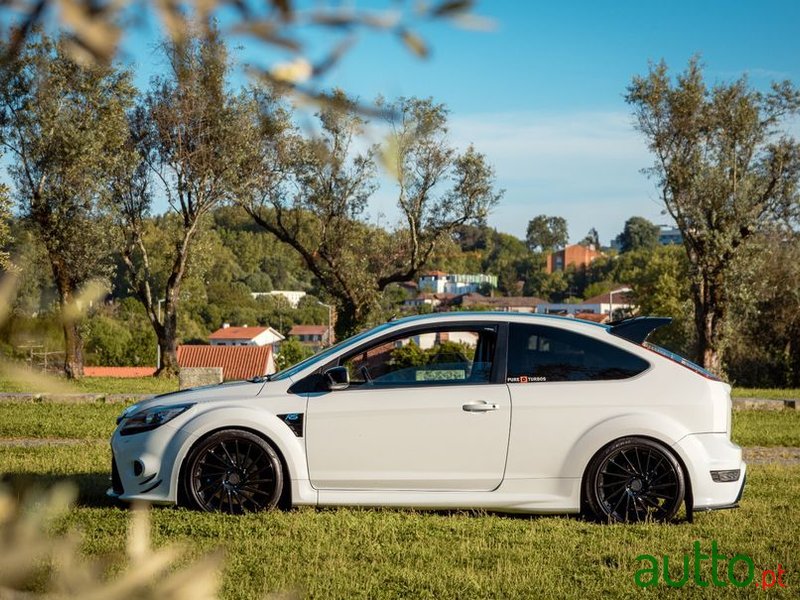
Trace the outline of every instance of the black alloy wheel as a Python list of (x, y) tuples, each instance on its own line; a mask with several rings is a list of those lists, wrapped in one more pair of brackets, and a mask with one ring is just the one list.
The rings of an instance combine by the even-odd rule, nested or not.
[(283, 490), (283, 473), (281, 461), (276, 451), (267, 441), (250, 432), (238, 430), (223, 430), (208, 437), (191, 451), (184, 472), (184, 484), (187, 497), (192, 505), (204, 511), (237, 514), (270, 510), (277, 505)]
[(685, 496), (686, 486), (683, 470), (675, 457), (663, 444), (647, 438), (631, 437), (618, 440), (600, 451), (591, 461), (584, 482), (584, 497), (593, 515), (600, 520), (622, 522), (668, 521), (676, 515)]

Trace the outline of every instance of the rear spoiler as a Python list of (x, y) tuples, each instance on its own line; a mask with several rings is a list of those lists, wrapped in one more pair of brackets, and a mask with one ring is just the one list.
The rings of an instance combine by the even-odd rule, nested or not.
[(642, 344), (653, 331), (672, 322), (672, 317), (651, 317), (637, 317), (616, 321), (609, 323), (609, 332), (612, 334), (637, 344)]

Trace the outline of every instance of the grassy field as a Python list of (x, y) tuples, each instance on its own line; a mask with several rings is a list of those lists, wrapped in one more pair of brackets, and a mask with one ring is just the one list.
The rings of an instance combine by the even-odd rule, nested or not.
[[(779, 562), (786, 569), (784, 597), (797, 597), (800, 548), (800, 466), (752, 465), (741, 509), (698, 515), (693, 524), (682, 522), (670, 525), (603, 526), (568, 517), (509, 516), (470, 512), (435, 512), (356, 509), (306, 509), (236, 517), (198, 513), (172, 508), (155, 509), (151, 518), (155, 545), (180, 542), (194, 558), (221, 545), (226, 556), (223, 584), (224, 598), (257, 598), (265, 592), (289, 591), (314, 598), (489, 598), (626, 597), (640, 592), (633, 579), (639, 554), (666, 555), (678, 563), (696, 540), (707, 555), (714, 540), (723, 555), (745, 554), (752, 558), (760, 578), (761, 569), (775, 569)], [(122, 556), (130, 513), (105, 499), (110, 457), (107, 440), (122, 406), (97, 403), (82, 405), (0, 403), (0, 438), (66, 438), (62, 445), (0, 446), (0, 470), (15, 488), (49, 484), (66, 477), (77, 483), (80, 493), (78, 505), (56, 525), (57, 530), (78, 529), (83, 537), (83, 551), (92, 556)], [(734, 438), (743, 445), (800, 445), (800, 411), (735, 411)], [(700, 587), (690, 582), (680, 592), (683, 597), (751, 597), (756, 589)], [(674, 595), (663, 582), (647, 592), (655, 598)], [(701, 571), (708, 580), (711, 567), (706, 563)]]
[[(67, 438), (83, 440), (107, 440), (113, 431), (116, 417), (122, 412), (124, 405), (99, 402), (77, 404), (41, 403), (0, 403), (0, 438)], [(800, 447), (800, 411), (786, 410), (738, 410), (733, 412), (733, 440), (743, 446), (791, 446)]]
[[(178, 390), (178, 382), (176, 378), (171, 379), (150, 377), (124, 378), (86, 377), (79, 381), (69, 381), (58, 376), (52, 379), (57, 382), (64, 393), (128, 394), (156, 394)], [(23, 393), (37, 393), (42, 391), (34, 381), (28, 382), (0, 375), (0, 392)]]

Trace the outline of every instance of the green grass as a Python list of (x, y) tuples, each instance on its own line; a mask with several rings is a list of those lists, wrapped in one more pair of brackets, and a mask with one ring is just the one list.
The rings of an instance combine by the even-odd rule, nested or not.
[[(187, 548), (191, 559), (222, 546), (226, 556), (222, 595), (227, 599), (260, 597), (264, 591), (292, 591), (312, 598), (488, 598), (628, 597), (639, 592), (632, 577), (641, 564), (635, 558), (644, 553), (679, 561), (697, 539), (707, 554), (715, 540), (724, 555), (747, 554), (759, 569), (774, 568), (780, 562), (789, 572), (789, 586), (799, 586), (795, 570), (800, 549), (800, 511), (796, 511), (800, 488), (800, 466), (751, 465), (746, 493), (740, 510), (698, 515), (694, 524), (603, 526), (568, 517), (506, 516), (465, 511), (443, 512), (355, 509), (304, 509), (238, 517), (198, 513), (176, 508), (156, 508), (152, 514), (153, 539), (156, 546), (178, 542)], [(0, 438), (68, 438), (76, 443), (27, 447), (0, 446), (0, 472), (15, 491), (32, 486), (47, 486), (66, 477), (79, 488), (79, 503), (57, 526), (58, 531), (78, 529), (83, 537), (83, 551), (90, 556), (122, 557), (129, 512), (106, 499), (110, 458), (108, 439), (122, 405), (97, 402), (84, 404), (32, 403), (0, 403)], [(800, 411), (734, 411), (734, 439), (742, 445), (800, 446)], [(748, 597), (754, 590), (702, 588), (688, 583), (679, 593), (690, 598), (708, 597), (721, 590), (725, 596)], [(648, 591), (651, 597), (667, 597), (672, 590), (663, 584)], [(111, 572), (122, 564), (112, 558)], [(708, 564), (702, 572), (710, 577)]]
[[(116, 418), (123, 409), (124, 405), (98, 402), (75, 404), (64, 404), (44, 402), (24, 403), (0, 402), (0, 438), (39, 438), (108, 439), (113, 431)], [(733, 412), (733, 440), (743, 446), (791, 446), (800, 447), (800, 411), (782, 410), (738, 410)]]
[(77, 404), (43, 403), (0, 403), (0, 438), (52, 438), (89, 439), (109, 439), (116, 425), (115, 420), (122, 411), (125, 405), (119, 404), (107, 404), (99, 402)]
[[(65, 393), (127, 394), (155, 394), (178, 390), (178, 382), (176, 378), (171, 379), (151, 377), (129, 378), (86, 377), (79, 381), (69, 381), (60, 377), (58, 380), (64, 388)], [(19, 393), (37, 393), (42, 391), (34, 382), (21, 381), (5, 376), (0, 376), (0, 392)]]
[(794, 410), (735, 410), (733, 414), (733, 428), (732, 437), (735, 442), (742, 446), (787, 446), (800, 447), (800, 411)]
[(731, 394), (733, 398), (756, 398), (782, 400), (800, 399), (800, 389), (791, 388), (785, 389), (744, 388), (733, 387)]
[[(678, 562), (697, 540), (706, 554), (715, 540), (724, 556), (749, 555), (758, 569), (772, 568), (780, 562), (789, 573), (785, 598), (795, 594), (797, 558), (800, 553), (800, 511), (796, 511), (800, 488), (800, 467), (753, 466), (748, 475), (748, 485), (741, 509), (698, 515), (693, 524), (614, 526), (598, 525), (567, 517), (520, 517), (468, 512), (437, 512), (355, 509), (306, 509), (233, 517), (167, 508), (152, 511), (152, 539), (157, 546), (179, 542), (194, 558), (221, 546), (226, 556), (222, 595), (228, 599), (258, 598), (266, 591), (293, 591), (310, 598), (570, 598), (629, 597), (640, 593), (632, 578), (641, 565), (635, 558), (641, 554), (666, 555)], [(91, 556), (118, 557), (123, 555), (129, 512), (110, 504), (101, 492), (107, 484), (109, 453), (106, 445), (98, 442), (73, 446), (2, 449), (0, 453), (0, 471), (11, 476), (14, 485), (47, 484), (68, 474), (82, 490), (79, 505), (55, 526), (58, 531), (78, 529), (83, 537), (82, 551)], [(751, 597), (757, 590), (701, 588), (691, 583), (680, 590), (681, 597)], [(650, 597), (674, 597), (675, 592), (663, 584), (648, 591)], [(708, 560), (701, 571), (706, 581), (711, 577)], [(112, 559), (111, 571), (120, 565)]]

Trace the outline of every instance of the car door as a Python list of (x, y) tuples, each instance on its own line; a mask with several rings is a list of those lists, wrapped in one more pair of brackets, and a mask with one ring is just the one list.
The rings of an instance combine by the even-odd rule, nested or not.
[(653, 393), (640, 375), (650, 368), (650, 363), (601, 338), (610, 336), (601, 328), (595, 328), (596, 336), (580, 333), (561, 327), (528, 323), (510, 323), (508, 345), (507, 378), (515, 413), (510, 439), (510, 453), (505, 476), (510, 479), (559, 479), (580, 477), (585, 465), (569, 463), (567, 458), (579, 439), (597, 424), (625, 413)]
[(420, 329), (363, 346), (337, 362), (350, 370), (351, 383), (348, 389), (310, 394), (308, 401), (306, 433), (307, 458), (312, 486), (318, 489), (363, 490), (485, 491), (494, 490), (503, 480), (511, 415), (510, 395), (497, 361), (499, 343), (498, 324), (483, 324), (471, 327)]

